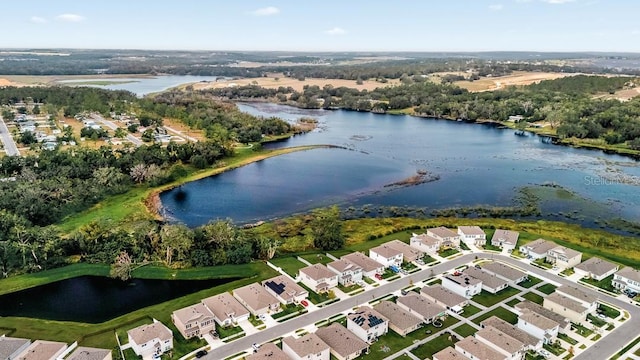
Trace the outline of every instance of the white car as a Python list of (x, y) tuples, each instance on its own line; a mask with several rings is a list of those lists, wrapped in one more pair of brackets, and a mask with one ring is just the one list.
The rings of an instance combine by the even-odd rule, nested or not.
[(598, 316), (597, 317), (604, 320), (607, 318), (604, 314), (600, 313), (596, 315)]

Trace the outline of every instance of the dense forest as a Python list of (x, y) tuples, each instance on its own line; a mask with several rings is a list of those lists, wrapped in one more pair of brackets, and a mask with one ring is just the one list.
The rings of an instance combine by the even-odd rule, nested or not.
[(609, 94), (624, 88), (634, 87), (637, 79), (628, 77), (610, 77), (577, 75), (520, 87), (510, 87), (495, 91), (474, 93), (450, 84), (437, 84), (415, 76), (398, 86), (381, 87), (371, 91), (340, 87), (307, 86), (299, 93), (291, 88), (265, 89), (255, 86), (247, 86), (221, 89), (207, 90), (209, 94), (230, 99), (266, 98), (306, 108), (339, 108), (358, 111), (384, 112), (411, 108), (416, 114), (430, 117), (460, 119), (468, 121), (486, 120), (507, 121), (512, 115), (522, 115), (526, 122), (544, 121), (561, 138), (602, 139), (609, 144), (627, 143), (632, 149), (640, 149), (640, 98), (624, 102), (618, 100), (594, 98), (594, 94)]
[[(53, 114), (80, 111), (94, 111), (109, 112), (119, 108), (134, 109), (150, 119), (172, 116), (207, 131), (209, 140), (179, 144), (171, 142), (165, 147), (156, 144), (120, 149), (104, 146), (98, 149), (78, 147), (48, 151), (22, 157), (5, 156), (0, 159), (0, 230), (0, 267), (4, 275), (53, 267), (66, 263), (70, 255), (79, 255), (81, 260), (110, 263), (122, 250), (135, 260), (174, 262), (179, 261), (201, 265), (244, 262), (260, 253), (253, 242), (230, 242), (222, 244), (213, 243), (206, 230), (192, 230), (181, 226), (142, 221), (132, 229), (119, 229), (107, 220), (85, 225), (69, 236), (61, 237), (54, 225), (67, 216), (80, 212), (108, 197), (168, 183), (188, 175), (191, 170), (213, 166), (234, 152), (233, 145), (237, 140), (260, 141), (263, 134), (281, 135), (290, 133), (293, 128), (285, 121), (275, 118), (263, 119), (242, 113), (232, 104), (223, 104), (210, 99), (175, 96), (141, 100), (126, 92), (113, 92), (96, 89), (63, 87), (49, 88), (0, 88), (0, 101), (3, 105), (19, 103), (29, 99), (40, 103)], [(212, 256), (198, 256), (197, 250), (212, 252), (217, 251), (213, 260), (206, 260)], [(234, 228), (227, 224), (228, 232), (237, 237)]]

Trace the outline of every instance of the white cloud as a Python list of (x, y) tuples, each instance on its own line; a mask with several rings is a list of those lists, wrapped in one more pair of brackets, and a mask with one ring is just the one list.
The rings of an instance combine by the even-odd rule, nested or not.
[(563, 4), (573, 2), (576, 0), (541, 0), (549, 4)]
[(489, 9), (493, 11), (499, 11), (503, 9), (505, 7), (501, 4), (491, 4), (493, 5), (489, 5)]
[(339, 27), (335, 27), (331, 29), (325, 31), (326, 34), (331, 35), (342, 35), (347, 33), (347, 31)]
[(60, 21), (69, 22), (81, 22), (85, 20), (85, 17), (77, 14), (65, 13), (67, 14), (62, 14), (57, 16), (56, 19)]
[(269, 6), (269, 7), (262, 8), (255, 10), (251, 12), (254, 16), (271, 16), (280, 13), (280, 9), (276, 8), (278, 7)]
[(30, 19), (30, 20), (32, 23), (36, 23), (40, 24), (47, 23), (47, 20), (44, 18), (37, 16), (32, 16)]

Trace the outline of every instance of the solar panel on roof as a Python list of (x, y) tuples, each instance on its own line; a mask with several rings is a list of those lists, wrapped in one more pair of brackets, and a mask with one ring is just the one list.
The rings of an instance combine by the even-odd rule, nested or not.
[(267, 281), (265, 284), (278, 295), (282, 294), (285, 290), (285, 285), (282, 283), (276, 283), (273, 281)]

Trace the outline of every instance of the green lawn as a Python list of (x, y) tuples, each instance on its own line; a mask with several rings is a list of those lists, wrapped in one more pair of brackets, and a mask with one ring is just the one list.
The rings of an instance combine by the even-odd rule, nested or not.
[(578, 342), (578, 341), (574, 339), (563, 333), (559, 333), (558, 336), (559, 339), (563, 340), (568, 343), (572, 345), (576, 345)]
[(524, 288), (530, 288), (536, 285), (541, 282), (542, 282), (542, 280), (531, 275), (528, 275), (528, 279), (524, 281), (519, 284), (518, 285)]
[(285, 271), (286, 273), (295, 278), (298, 274), (298, 270), (307, 266), (307, 265), (297, 259), (296, 256), (288, 256), (286, 257), (280, 257), (269, 260), (269, 262)]
[(428, 286), (437, 284), (441, 284), (442, 282), (443, 281), (439, 278), (437, 278), (435, 279), (430, 281), (425, 284)]
[(263, 324), (263, 321), (261, 320), (257, 317), (251, 314), (248, 320), (254, 327), (257, 327)]
[(505, 303), (507, 305), (511, 307), (515, 307), (515, 305), (521, 302), (519, 299), (515, 298)]
[(345, 293), (349, 293), (356, 290), (361, 289), (362, 289), (359, 285), (355, 284), (351, 285), (346, 287), (340, 284), (337, 287), (337, 288)]
[(315, 292), (310, 289), (305, 285), (301, 283), (297, 283), (306, 290), (307, 290), (309, 294), (308, 299), (309, 300), (314, 304), (318, 304), (323, 303), (330, 300), (335, 298), (331, 296), (332, 292), (325, 293), (319, 294)]
[(544, 344), (543, 347), (544, 349), (557, 356), (561, 355), (565, 350), (565, 349), (560, 346), (558, 346), (554, 344)]
[(272, 315), (272, 319), (277, 319), (290, 315), (290, 314), (306, 312), (305, 308), (301, 305), (289, 304), (285, 306), (281, 306), (282, 310), (279, 312)]
[(592, 330), (581, 325), (576, 323), (571, 323), (571, 327), (575, 329), (578, 334), (586, 338), (590, 336), (593, 332)]
[(464, 242), (460, 242), (460, 248), (463, 250), (470, 250), (470, 249)]
[(218, 334), (220, 339), (224, 339), (233, 335), (243, 332), (243, 329), (239, 326), (231, 326), (223, 327), (216, 323), (216, 331)]
[(570, 276), (574, 274), (575, 272), (576, 271), (572, 268), (568, 268), (564, 270), (559, 274), (561, 274), (566, 276)]
[(453, 329), (453, 331), (460, 335), (463, 338), (467, 337), (467, 336), (475, 334), (478, 330), (472, 326), (468, 324), (465, 323)]
[(450, 248), (450, 249), (443, 250), (438, 252), (438, 255), (445, 258), (459, 253), (459, 251), (458, 250), (454, 248)]
[(449, 335), (445, 334), (441, 334), (441, 335), (411, 351), (411, 353), (421, 359), (431, 359), (433, 355), (444, 349), (449, 346), (453, 346), (455, 343), (453, 338)]
[(517, 289), (512, 287), (508, 287), (501, 290), (495, 294), (490, 293), (484, 290), (480, 294), (473, 296), (472, 300), (483, 306), (488, 307), (492, 306), (498, 303), (502, 302), (508, 298), (518, 294), (520, 291)]
[(604, 304), (600, 304), (599, 307), (599, 311), (606, 316), (613, 319), (618, 318), (620, 315), (620, 311)]
[(437, 261), (437, 260), (425, 253), (422, 259), (425, 264), (429, 264)]
[(542, 356), (537, 354), (537, 353), (529, 351), (525, 355), (525, 360), (545, 360), (545, 357)]
[(613, 276), (613, 274), (609, 276), (600, 281), (594, 280), (595, 279), (584, 278), (579, 281), (583, 282), (597, 287), (610, 292), (615, 292), (616, 290), (612, 285)]
[(532, 292), (525, 293), (527, 294), (522, 295), (522, 297), (535, 303), (541, 305), (543, 304), (544, 298), (541, 296), (537, 294)]
[(311, 254), (305, 254), (299, 255), (300, 257), (313, 264), (320, 263), (325, 265), (333, 261), (335, 261), (323, 253), (313, 253)]
[(538, 287), (537, 290), (543, 293), (548, 295), (552, 293), (556, 290), (557, 287), (551, 284), (547, 283), (543, 285)]
[(482, 248), (484, 248), (484, 250), (488, 250), (493, 251), (500, 252), (503, 250), (500, 247), (496, 246), (490, 244), (490, 241), (487, 241), (486, 245)]
[(468, 305), (464, 307), (464, 312), (461, 314), (462, 316), (467, 318), (472, 316), (480, 312), (482, 310), (481, 309), (471, 304)]
[(603, 327), (608, 324), (607, 322), (597, 317), (592, 315), (593, 314), (588, 314), (587, 316), (587, 320), (591, 322), (594, 325), (598, 327)]
[(516, 324), (518, 320), (518, 316), (514, 313), (500, 306), (492, 310), (483, 314), (472, 320), (474, 323), (479, 324), (484, 320), (489, 318), (492, 316), (496, 316), (512, 324)]
[(546, 262), (545, 258), (539, 258), (541, 259), (537, 259), (532, 263), (535, 264), (546, 269), (552, 269), (553, 265), (547, 262)]

